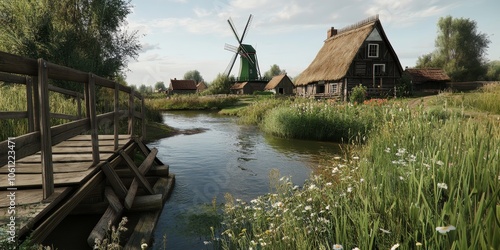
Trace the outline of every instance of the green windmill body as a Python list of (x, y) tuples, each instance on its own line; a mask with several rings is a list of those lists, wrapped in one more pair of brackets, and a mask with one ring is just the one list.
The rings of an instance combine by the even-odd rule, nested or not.
[(226, 69), (225, 74), (229, 76), (236, 60), (238, 55), (240, 55), (240, 71), (238, 76), (237, 81), (259, 81), (261, 78), (260, 71), (256, 55), (256, 51), (252, 45), (246, 44), (242, 44), (243, 39), (247, 33), (249, 25), (252, 19), (252, 15), (250, 15), (241, 38), (239, 36), (237, 32), (231, 19), (227, 20), (239, 44), (238, 46), (235, 46), (227, 44), (225, 45), (225, 49), (235, 53)]

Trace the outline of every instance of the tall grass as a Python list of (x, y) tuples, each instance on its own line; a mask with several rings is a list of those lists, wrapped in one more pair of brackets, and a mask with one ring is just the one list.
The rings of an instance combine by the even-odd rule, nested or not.
[(153, 98), (147, 99), (146, 104), (153, 109), (158, 110), (192, 110), (215, 109), (221, 109), (228, 106), (234, 105), (239, 99), (235, 96), (227, 96), (223, 95), (217, 96), (209, 96), (187, 95), (175, 95), (168, 98)]
[(388, 249), (399, 246), (399, 249), (500, 249), (500, 163), (500, 129), (496, 121), (469, 119), (456, 113), (449, 115), (435, 115), (449, 112), (445, 110), (429, 112), (422, 107), (408, 108), (394, 104), (380, 108), (376, 116), (380, 125), (370, 133), (368, 142), (359, 154), (349, 159), (334, 159), (324, 166), (301, 187), (294, 186), (286, 177), (279, 178), (279, 174), (273, 172), (269, 178), (274, 191), (250, 201), (241, 201), (228, 195), (224, 215), (223, 232), (220, 238), (213, 238), (224, 249), (259, 249), (263, 247), (270, 249), (339, 249), (340, 244), (345, 249)]
[(478, 90), (472, 93), (463, 94), (465, 93), (458, 94), (444, 93), (441, 94), (433, 100), (432, 104), (439, 105), (448, 105), (454, 107), (467, 109), (484, 112), (488, 112), (492, 114), (500, 115), (500, 102), (497, 100), (500, 100), (500, 82), (484, 85)]
[[(26, 87), (21, 85), (0, 85), (0, 111), (26, 111), (27, 109)], [(26, 118), (24, 119), (0, 119), (0, 141), (6, 140), (9, 137), (13, 137), (25, 134), (28, 132), (28, 122)], [(50, 112), (63, 114), (74, 115), (78, 115), (77, 104), (73, 99), (70, 99), (61, 94), (50, 92), (49, 99)], [(67, 122), (67, 120), (59, 119), (51, 119), (51, 125), (53, 126)], [(85, 105), (82, 103), (82, 113), (85, 114)]]

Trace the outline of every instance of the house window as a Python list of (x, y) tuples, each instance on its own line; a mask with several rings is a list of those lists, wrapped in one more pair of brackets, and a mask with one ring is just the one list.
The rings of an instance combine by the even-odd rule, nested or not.
[(374, 63), (373, 68), (374, 75), (384, 75), (385, 73), (385, 64), (375, 64)]
[(322, 85), (318, 85), (317, 88), (316, 94), (317, 92), (318, 94), (321, 93), (325, 93), (325, 86), (323, 83)]
[(368, 44), (368, 57), (371, 58), (378, 58), (379, 56), (379, 44)]
[(278, 87), (277, 90), (278, 90), (278, 94), (284, 94), (284, 88), (280, 87)]
[(330, 93), (337, 93), (338, 87), (337, 83), (332, 83), (330, 86)]

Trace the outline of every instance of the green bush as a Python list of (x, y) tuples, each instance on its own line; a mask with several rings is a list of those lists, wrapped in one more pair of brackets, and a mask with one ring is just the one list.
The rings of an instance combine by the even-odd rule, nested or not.
[(359, 85), (353, 88), (350, 95), (350, 102), (354, 104), (362, 104), (366, 98), (367, 94), (367, 87), (360, 84)]

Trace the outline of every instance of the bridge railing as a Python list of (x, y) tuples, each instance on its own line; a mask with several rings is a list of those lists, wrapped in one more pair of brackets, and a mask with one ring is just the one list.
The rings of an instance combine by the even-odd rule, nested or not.
[[(120, 127), (120, 120), (128, 119), (128, 135), (135, 136), (135, 131), (141, 130), (141, 136), (145, 136), (145, 117), (144, 98), (131, 88), (93, 74), (54, 64), (42, 59), (37, 60), (0, 52), (0, 82), (26, 85), (26, 97), (27, 107), (26, 111), (8, 111), (0, 110), (0, 120), (13, 119), (28, 119), (28, 134), (19, 135), (12, 139), (16, 146), (16, 159), (41, 152), (42, 180), (44, 199), (48, 198), (54, 191), (54, 185), (52, 155), (52, 146), (80, 134), (90, 133), (92, 140), (92, 153), (93, 165), (97, 165), (100, 161), (99, 156), (99, 124), (113, 122), (114, 146), (117, 150)], [(50, 112), (49, 91), (60, 93), (74, 98), (77, 106), (77, 115), (72, 115)], [(97, 86), (113, 90), (114, 110), (106, 113), (98, 114), (96, 110), (97, 94)], [(83, 84), (83, 93), (54, 86), (49, 84), (49, 80), (57, 80)], [(0, 167), (7, 164), (8, 140), (0, 141)], [(120, 109), (120, 92), (128, 96), (128, 109)], [(50, 120), (55, 118), (69, 120), (69, 122), (57, 125), (52, 125)], [(136, 125), (138, 120), (141, 124), (140, 130)]]

